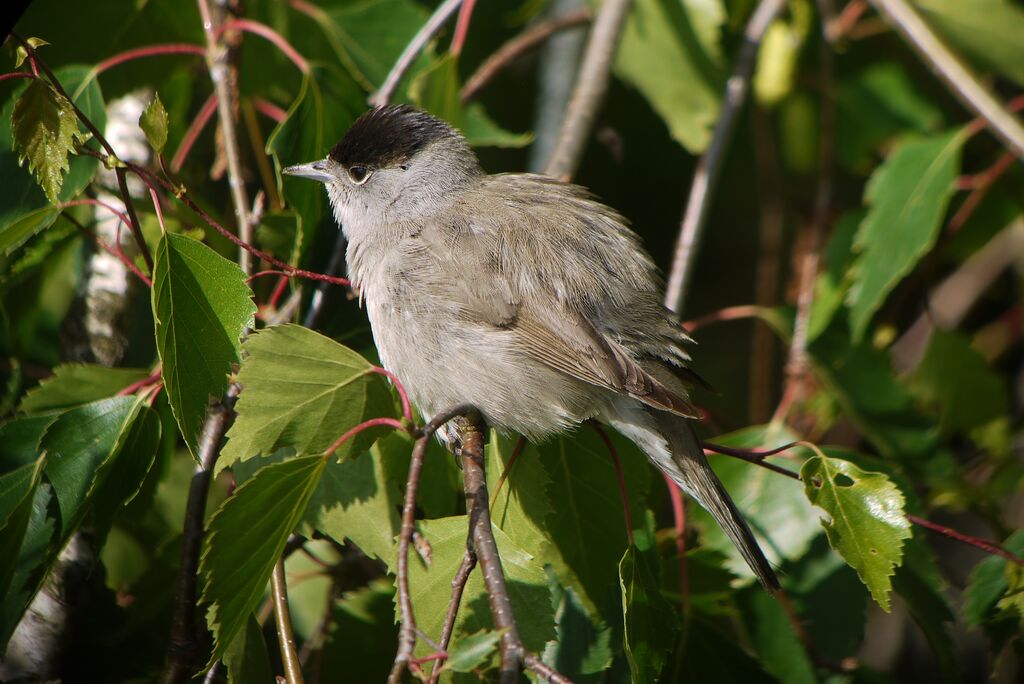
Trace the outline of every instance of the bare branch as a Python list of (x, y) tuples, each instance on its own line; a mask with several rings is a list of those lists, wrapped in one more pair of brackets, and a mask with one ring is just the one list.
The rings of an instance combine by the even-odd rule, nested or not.
[(464, 104), (474, 99), (482, 88), (490, 82), (494, 76), (514, 60), (540, 45), (549, 38), (560, 31), (577, 27), (590, 21), (593, 13), (588, 7), (550, 20), (538, 22), (504, 44), (482, 63), (466, 81), (460, 93), (460, 101)]
[(871, 0), (872, 4), (918, 53), (935, 74), (948, 86), (953, 94), (969, 109), (984, 119), (992, 131), (1019, 159), (1024, 160), (1024, 126), (995, 97), (942, 42), (905, 0)]
[(383, 106), (389, 103), (399, 83), (419, 54), (427, 44), (462, 4), (462, 0), (445, 0), (435, 11), (406, 47), (387, 76), (382, 86), (369, 99), (369, 103), (374, 106)]
[(681, 312), (692, 274), (701, 235), (717, 180), (721, 172), (725, 156), (739, 112), (745, 100), (759, 45), (769, 25), (784, 5), (784, 0), (761, 0), (747, 24), (742, 45), (737, 56), (733, 73), (727, 82), (723, 106), (709, 147), (699, 162), (695, 171), (666, 286), (665, 305), (678, 316)]
[(287, 684), (303, 684), (304, 680), (298, 655), (289, 611), (287, 593), (287, 585), (284, 567), (284, 557), (280, 557), (275, 564), (271, 578), (271, 589), (274, 607), (275, 622), (284, 670)]
[[(214, 25), (208, 0), (197, 0), (207, 44), (207, 65), (217, 100), (218, 115), (227, 163), (230, 190), (237, 223), (238, 239), (247, 244), (252, 244), (252, 219), (250, 215), (250, 207), (242, 174), (241, 158), (234, 115), (234, 105), (228, 75), (227, 50), (217, 39), (219, 27)], [(243, 272), (248, 275), (252, 272), (252, 262), (250, 254), (246, 249), (240, 249), (238, 263)]]
[(592, 130), (598, 108), (604, 99), (609, 81), (612, 64), (631, 4), (629, 0), (604, 0), (595, 19), (577, 79), (575, 89), (569, 103), (556, 144), (545, 169), (547, 175), (568, 180), (575, 173)]

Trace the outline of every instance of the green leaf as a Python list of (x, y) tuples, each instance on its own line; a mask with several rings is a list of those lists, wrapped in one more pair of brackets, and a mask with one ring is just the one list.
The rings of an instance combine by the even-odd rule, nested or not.
[(42, 80), (34, 79), (20, 96), (15, 104), (11, 121), (12, 137), (19, 150), (19, 164), (28, 161), (28, 166), (50, 202), (56, 205), (60, 200), (60, 192), (65, 173), (69, 171), (68, 157), (74, 150), (76, 143), (85, 141), (87, 137), (79, 132), (77, 119), (71, 103)]
[(700, 153), (708, 146), (718, 115), (722, 88), (724, 81), (720, 52), (720, 30), (726, 16), (721, 0), (639, 0), (634, 3), (623, 33), (615, 64), (616, 74), (636, 87), (666, 123), (673, 138), (691, 153)]
[(101, 466), (115, 452), (121, 436), (141, 406), (135, 397), (118, 397), (94, 402), (61, 414), (49, 427), (40, 442), (40, 448), (46, 455), (46, 474), (54, 489), (61, 512), (62, 539), (67, 540), (86, 514), (88, 505), (92, 500)]
[[(5, 180), (0, 185), (0, 249), (9, 254), (34, 234), (51, 226), (61, 212), (51, 205), (29, 171), (18, 168), (18, 157), (10, 123), (18, 98), (14, 97), (7, 102), (0, 113), (0, 166)], [(99, 85), (94, 79), (82, 88), (91, 67), (81, 65), (72, 65), (56, 69), (55, 74), (68, 92), (82, 91), (74, 100), (87, 117), (102, 131), (106, 124), (106, 108)], [(86, 156), (76, 156), (70, 160), (70, 172), (64, 177), (59, 200), (67, 201), (77, 196), (93, 178), (99, 163), (96, 159)], [(14, 94), (23, 92), (28, 85), (19, 84)]]
[(483, 665), (496, 651), (503, 632), (497, 631), (484, 630), (461, 638), (456, 647), (450, 650), (446, 666), (456, 672), (472, 672)]
[[(418, 529), (432, 550), (432, 561), (429, 567), (415, 557), (410, 558), (409, 578), (412, 600), (418, 627), (429, 634), (438, 634), (445, 616), (453, 574), (462, 562), (469, 527), (466, 515), (447, 518), (420, 521)], [(493, 528), (520, 636), (528, 650), (536, 652), (542, 650), (546, 642), (554, 637), (554, 617), (543, 563), (534, 553), (517, 545), (498, 528)], [(453, 648), (457, 647), (463, 636), (494, 627), (486, 594), (480, 572), (473, 572), (466, 586), (456, 627)], [(421, 642), (416, 653), (423, 655), (431, 651), (429, 647)]]
[(270, 684), (276, 681), (271, 666), (266, 643), (261, 628), (254, 615), (249, 614), (244, 629), (240, 630), (225, 651), (223, 659), (227, 670), (229, 684)]
[(317, 529), (339, 542), (349, 539), (368, 556), (378, 558), (390, 567), (394, 565), (396, 549), (395, 539), (400, 527), (399, 511), (403, 503), (404, 497), (398, 486), (386, 473), (396, 462), (407, 461), (412, 449), (411, 439), (403, 433), (394, 433), (375, 442), (368, 452), (359, 457), (341, 462), (333, 459), (327, 465), (318, 487), (311, 499), (306, 520)]
[(960, 130), (925, 138), (905, 141), (896, 148), (885, 162), (872, 175), (866, 188), (865, 199), (870, 208), (857, 233), (854, 246), (859, 255), (853, 271), (854, 279), (848, 298), (854, 341), (861, 341), (873, 316), (883, 304), (887, 296), (931, 248), (937, 236), (960, 166), (960, 150), (966, 138)]
[(240, 360), (240, 337), (253, 322), (256, 309), (243, 271), (199, 241), (169, 233), (163, 237), (155, 252), (152, 297), (158, 351), (161, 359), (165, 388), (176, 419), (187, 444), (194, 455), (198, 454), (198, 439), (211, 397), (219, 397), (227, 387), (231, 366)]
[(394, 587), (391, 578), (382, 578), (370, 582), (368, 586), (346, 592), (335, 605), (334, 626), (319, 654), (323, 657), (323, 670), (319, 681), (325, 682), (381, 682), (386, 680), (394, 657), (394, 647), (397, 642), (398, 632), (392, 601)]
[[(977, 627), (989, 622), (1005, 619), (1005, 615), (998, 610), (1000, 602), (1009, 590), (1010, 584), (1007, 572), (1011, 563), (1005, 558), (992, 555), (979, 562), (972, 572), (964, 594), (963, 614), (969, 624)], [(1004, 541), (1002, 547), (1019, 556), (1024, 555), (1024, 530), (1017, 530)]]
[(0, 477), (0, 595), (4, 595), (8, 590), (19, 560), (19, 552), (28, 527), (37, 488), (41, 480), (45, 459), (41, 457), (34, 463), (29, 463)]
[(855, 233), (864, 216), (863, 212), (855, 211), (846, 214), (837, 221), (824, 252), (822, 268), (817, 278), (807, 336), (809, 341), (813, 341), (826, 330), (837, 312), (841, 310), (849, 284), (848, 272)]
[(30, 415), (36, 415), (52, 413), (108, 397), (149, 375), (148, 371), (141, 369), (112, 368), (98, 365), (78, 364), (62, 364), (54, 369), (52, 376), (42, 381), (39, 386), (29, 391), (18, 406), (18, 411)]
[(939, 570), (927, 547), (919, 540), (911, 540), (907, 545), (905, 562), (897, 570), (893, 578), (893, 588), (899, 594), (914, 620), (923, 633), (938, 663), (943, 682), (962, 682), (957, 654), (957, 648), (951, 632), (954, 615), (944, 593), (944, 587)]
[(813, 20), (810, 3), (805, 0), (801, 0), (790, 4), (791, 21), (777, 19), (769, 26), (762, 40), (758, 54), (757, 65), (752, 82), (753, 91), (759, 103), (770, 108), (779, 103), (793, 91), (799, 57)]
[[(711, 455), (709, 461), (754, 532), (763, 538), (761, 547), (771, 562), (778, 565), (787, 560), (797, 559), (805, 553), (812, 540), (822, 533), (813, 510), (797, 484), (769, 471), (730, 457)], [(725, 567), (732, 573), (753, 582), (754, 577), (747, 564), (712, 516), (699, 506), (693, 505), (688, 510), (689, 524), (700, 530), (701, 547), (715, 550), (727, 556)], [(785, 427), (766, 425), (750, 427), (714, 438), (714, 443), (736, 448), (772, 449), (796, 440), (796, 435)], [(777, 459), (776, 463), (787, 462)]]
[(1024, 43), (1020, 38), (1024, 29), (1024, 9), (1020, 5), (1002, 0), (914, 0), (917, 6), (928, 23), (932, 24), (936, 31), (950, 43), (984, 68), (992, 70), (1015, 81), (1019, 85), (1024, 85)]
[(817, 455), (805, 462), (800, 473), (808, 499), (828, 514), (829, 519), (821, 521), (831, 545), (857, 572), (877, 603), (886, 611), (890, 610), (889, 595), (894, 568), (902, 563), (904, 541), (911, 536), (910, 525), (903, 511), (904, 497), (897, 487), (883, 474), (866, 472), (846, 461)]
[[(16, 50), (15, 68), (20, 68), (24, 61), (28, 56), (28, 52), (24, 46), (19, 45)], [(29, 37), (25, 41), (34, 49), (50, 44), (46, 41), (37, 37)]]
[[(228, 441), (219, 460), (218, 469), (262, 454), (266, 455), (284, 447), (291, 447), (302, 453), (321, 453), (348, 429), (369, 418), (393, 413), (392, 403), (383, 377), (373, 372), (372, 365), (355, 352), (309, 329), (293, 325), (282, 325), (252, 334), (245, 344), (246, 358), (237, 377), (243, 389), (236, 407), (237, 418), (228, 434)], [(344, 444), (336, 453), (339, 460), (364, 451), (381, 432), (376, 430), (361, 433)]]
[[(817, 680), (814, 667), (781, 602), (758, 586), (750, 586), (736, 598), (751, 645), (765, 669), (780, 681), (789, 684), (814, 684)], [(850, 619), (849, 615), (843, 615), (844, 619)]]
[(0, 425), (0, 468), (6, 472), (36, 461), (40, 453), (38, 448), (39, 442), (49, 425), (55, 420), (54, 416), (20, 418)]
[(555, 608), (556, 638), (546, 645), (543, 655), (543, 660), (561, 674), (577, 683), (601, 673), (611, 665), (613, 656), (611, 645), (611, 628), (599, 620), (595, 624), (576, 592), (571, 588), (564, 588), (549, 569), (549, 588), (552, 593), (552, 603)]
[(622, 592), (622, 604), (624, 627), (624, 648), (634, 682), (656, 681), (665, 665), (675, 637), (676, 626), (675, 613), (661, 593), (657, 572), (658, 566), (657, 555), (653, 545), (653, 535), (636, 534), (637, 545), (629, 545), (619, 565), (619, 581)]
[[(1009, 394), (1004, 379), (995, 373), (972, 347), (967, 339), (958, 333), (934, 330), (925, 355), (909, 377), (909, 389), (927, 406), (937, 409), (942, 426), (949, 431), (968, 433), (973, 431), (986, 440), (983, 445), (998, 453), (1006, 453), (1009, 448)], [(989, 431), (985, 428), (990, 425), (999, 429)]]
[(209, 622), (214, 635), (215, 645), (211, 661), (221, 657), (245, 624), (260, 601), (274, 565), (279, 558), (289, 535), (301, 518), (324, 469), (325, 461), (318, 455), (295, 458), (266, 466), (244, 483), (220, 507), (210, 520), (199, 571), (204, 579), (201, 602), (210, 605)]
[(168, 132), (168, 116), (158, 94), (154, 94), (154, 98), (144, 109), (139, 120), (139, 124), (151, 146), (157, 155), (161, 155), (167, 142)]

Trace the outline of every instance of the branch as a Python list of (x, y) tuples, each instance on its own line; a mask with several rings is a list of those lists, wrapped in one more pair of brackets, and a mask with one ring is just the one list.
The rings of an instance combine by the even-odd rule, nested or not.
[(697, 251), (713, 193), (723, 166), (725, 156), (738, 115), (747, 93), (759, 45), (769, 25), (785, 4), (784, 0), (761, 0), (747, 24), (742, 45), (737, 56), (733, 74), (727, 81), (723, 106), (709, 147), (698, 163), (693, 179), (685, 212), (681, 226), (666, 287), (665, 306), (677, 315), (681, 313), (694, 267)]
[(1024, 127), (963, 64), (941, 41), (905, 0), (870, 0), (878, 12), (900, 33), (932, 70), (950, 89), (963, 105), (984, 119), (992, 131), (1019, 159), (1024, 160)]
[(282, 661), (284, 667), (286, 684), (303, 684), (304, 680), (298, 655), (288, 607), (287, 586), (284, 568), (284, 558), (282, 557), (275, 564), (271, 578), (271, 589), (274, 607), (275, 621)]
[(389, 103), (399, 83), (419, 54), (461, 4), (463, 0), (445, 0), (435, 11), (406, 47), (387, 76), (382, 86), (369, 99), (369, 103), (374, 106), (383, 106)]
[(589, 8), (584, 8), (554, 19), (538, 22), (504, 44), (481, 64), (477, 69), (466, 81), (460, 93), (460, 99), (463, 105), (474, 99), (482, 88), (490, 82), (496, 74), (517, 58), (537, 47), (549, 38), (560, 31), (576, 27), (591, 21), (593, 14)]
[(545, 169), (547, 175), (568, 180), (577, 169), (596, 117), (597, 110), (604, 98), (610, 78), (610, 71), (630, 6), (630, 0), (604, 0), (596, 16), (577, 79), (575, 89), (568, 105), (558, 138)]
[(486, 429), (481, 415), (474, 410), (456, 420), (461, 439), (461, 458), (464, 474), (464, 483), (471, 537), (480, 564), (495, 627), (502, 632), (500, 644), (500, 666), (499, 681), (503, 684), (513, 684), (518, 681), (523, 662), (524, 649), (520, 640), (501, 564), (500, 556), (491, 525), (483, 453)]
[[(250, 216), (250, 207), (242, 174), (241, 158), (234, 116), (233, 99), (228, 78), (227, 50), (219, 44), (208, 0), (197, 0), (207, 44), (207, 64), (217, 100), (218, 117), (220, 124), (228, 170), (229, 183), (237, 224), (238, 238), (247, 245), (252, 243), (252, 220)], [(252, 270), (251, 258), (247, 250), (241, 249), (239, 253), (238, 265), (247, 276)]]
[[(461, 564), (451, 582), (452, 591), (443, 625), (439, 643), (440, 651), (446, 652), (451, 638), (466, 584), (477, 563), (477, 557), (473, 548), (472, 539), (467, 537), (467, 547)], [(444, 659), (439, 659), (433, 668), (428, 684), (437, 684), (441, 674), (441, 669)]]
[(166, 684), (178, 684), (190, 680), (201, 645), (197, 631), (196, 611), (198, 599), (197, 577), (204, 527), (207, 498), (215, 464), (220, 453), (221, 443), (232, 419), (234, 403), (240, 390), (238, 385), (232, 383), (221, 402), (210, 409), (199, 442), (199, 464), (194, 471), (190, 485), (185, 516), (177, 590), (173, 607), (171, 632), (162, 681)]

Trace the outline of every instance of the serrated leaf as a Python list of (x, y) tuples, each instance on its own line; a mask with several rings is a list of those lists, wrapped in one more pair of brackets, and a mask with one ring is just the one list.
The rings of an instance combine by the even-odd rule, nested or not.
[(339, 542), (351, 540), (368, 556), (378, 558), (391, 568), (395, 562), (396, 538), (400, 525), (399, 511), (403, 502), (403, 496), (396, 483), (386, 475), (387, 468), (396, 461), (407, 460), (412, 449), (411, 439), (407, 435), (395, 433), (375, 442), (368, 452), (356, 458), (340, 462), (333, 460), (327, 464), (319, 485), (310, 502), (306, 520), (317, 529)]
[[(236, 407), (237, 418), (228, 434), (228, 440), (218, 464), (219, 469), (261, 454), (269, 454), (283, 447), (291, 447), (301, 453), (318, 453), (324, 450), (346, 430), (369, 418), (393, 413), (392, 403), (383, 378), (372, 371), (372, 365), (355, 352), (309, 329), (293, 325), (282, 325), (252, 334), (245, 344), (246, 358), (237, 377), (243, 389)], [(380, 433), (376, 430), (362, 433), (345, 443), (335, 454), (340, 459), (363, 452)]]
[(157, 346), (161, 361), (165, 388), (176, 419), (187, 444), (194, 455), (198, 454), (198, 437), (211, 398), (220, 396), (226, 388), (232, 365), (240, 360), (240, 337), (253, 322), (256, 309), (244, 274), (238, 267), (202, 243), (182, 236), (168, 234), (163, 236), (155, 252), (152, 297)]
[(829, 520), (821, 520), (831, 546), (855, 569), (879, 606), (889, 612), (891, 580), (895, 567), (902, 563), (904, 541), (911, 537), (910, 524), (904, 513), (904, 497), (897, 487), (883, 474), (867, 472), (846, 461), (817, 455), (805, 462), (799, 473), (808, 499), (828, 514)]
[(59, 197), (64, 175), (69, 169), (68, 157), (74, 150), (76, 143), (88, 139), (78, 130), (78, 122), (70, 102), (40, 79), (34, 79), (20, 96), (15, 104), (11, 121), (12, 136), (19, 153), (19, 165), (28, 160), (28, 166), (50, 202), (55, 205), (60, 201)]
[(854, 249), (860, 253), (853, 268), (854, 280), (847, 299), (854, 342), (862, 339), (874, 314), (880, 309), (887, 296), (931, 248), (935, 241), (960, 168), (960, 151), (966, 139), (962, 131), (956, 130), (947, 133), (903, 142), (870, 177), (865, 193), (865, 200), (870, 208), (856, 235)]
[(154, 98), (144, 109), (139, 120), (139, 124), (149, 143), (158, 156), (162, 153), (168, 139), (168, 116), (158, 94), (154, 94)]
[[(462, 561), (468, 532), (468, 519), (464, 516), (419, 521), (418, 530), (432, 547), (433, 561), (429, 567), (415, 557), (410, 559), (409, 577), (412, 600), (418, 627), (429, 634), (438, 634), (445, 616), (453, 574)], [(496, 527), (494, 531), (520, 636), (528, 650), (539, 651), (554, 635), (554, 618), (543, 564), (531, 551), (518, 546)], [(464, 592), (452, 648), (457, 647), (461, 636), (494, 627), (481, 575), (478, 570), (471, 575)], [(424, 655), (431, 651), (427, 645), (420, 643), (416, 653)]]
[[(978, 627), (986, 623), (1005, 618), (997, 609), (1001, 601), (1007, 594), (1010, 587), (1008, 568), (1011, 564), (1007, 559), (999, 556), (989, 556), (979, 562), (972, 572), (964, 594), (963, 614), (969, 624)], [(1003, 547), (1019, 556), (1024, 554), (1024, 530), (1018, 530), (1003, 541)]]
[(653, 546), (653, 536), (645, 532), (636, 535), (637, 545), (630, 545), (619, 564), (619, 582), (622, 593), (622, 606), (624, 630), (623, 645), (634, 682), (657, 681), (666, 663), (675, 639), (676, 623), (675, 613), (661, 593), (658, 575), (657, 553)]
[(593, 621), (574, 589), (563, 586), (549, 569), (549, 588), (552, 593), (552, 604), (555, 608), (556, 638), (548, 643), (544, 649), (543, 660), (561, 674), (573, 681), (581, 681), (585, 678), (601, 673), (611, 665), (613, 656), (611, 644), (612, 629), (601, 620)]
[(449, 656), (445, 666), (456, 672), (472, 672), (483, 665), (496, 651), (503, 632), (498, 631), (485, 630), (461, 638), (455, 648), (449, 651)]
[(101, 466), (115, 451), (123, 432), (140, 408), (138, 399), (128, 396), (96, 401), (63, 413), (50, 425), (40, 441), (40, 450), (46, 454), (46, 474), (54, 489), (61, 513), (62, 539), (67, 540), (85, 515), (97, 481), (97, 472)]
[(318, 455), (295, 458), (266, 466), (244, 483), (220, 507), (210, 521), (199, 570), (204, 579), (201, 602), (209, 606), (209, 621), (216, 644), (210, 661), (220, 658), (258, 605), (274, 565), (280, 556), (289, 535), (301, 518), (324, 470), (325, 460)]
[(54, 369), (52, 376), (44, 380), (25, 395), (18, 407), (19, 412), (31, 415), (47, 414), (63, 410), (111, 396), (132, 384), (147, 377), (150, 372), (140, 369), (112, 368), (98, 365), (80, 364), (62, 364)]
[(246, 621), (245, 628), (239, 631), (225, 652), (223, 660), (227, 671), (229, 684), (270, 684), (276, 681), (271, 666), (266, 643), (261, 628), (254, 615), (250, 614)]
[(634, 3), (624, 30), (615, 63), (616, 74), (636, 87), (666, 123), (673, 138), (691, 153), (700, 153), (707, 147), (718, 115), (723, 81), (720, 52), (720, 29), (725, 19), (725, 10), (720, 0), (639, 0)]

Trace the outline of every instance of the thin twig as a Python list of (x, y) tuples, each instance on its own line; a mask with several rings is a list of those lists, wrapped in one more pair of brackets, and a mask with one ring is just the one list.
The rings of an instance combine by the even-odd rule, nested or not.
[(409, 587), (408, 568), (408, 554), (415, 525), (416, 495), (427, 443), (431, 435), (425, 434), (418, 439), (413, 450), (407, 481), (398, 542), (398, 555), (396, 569), (399, 615), (401, 621), (398, 648), (388, 680), (388, 684), (399, 684), (402, 680), (403, 672), (407, 669), (412, 658), (416, 642), (416, 625)]
[(544, 681), (554, 684), (572, 684), (571, 680), (558, 672), (546, 664), (535, 654), (527, 652), (524, 657), (524, 663), (526, 667), (534, 672)]
[(905, 0), (871, 0), (872, 4), (918, 53), (935, 74), (944, 82), (963, 105), (984, 119), (992, 131), (1019, 159), (1024, 160), (1024, 127), (942, 42)]
[(738, 305), (711, 312), (705, 315), (682, 323), (682, 327), (688, 332), (693, 332), (703, 327), (712, 323), (755, 318), (761, 317), (767, 310), (757, 305)]
[(383, 106), (389, 103), (399, 83), (420, 53), (461, 4), (463, 0), (445, 0), (436, 10), (408, 44), (401, 54), (380, 88), (369, 99), (369, 103), (374, 106)]
[[(451, 585), (452, 590), (438, 645), (440, 651), (446, 652), (451, 639), (465, 587), (471, 574), (477, 563), (477, 558), (473, 547), (471, 538), (468, 538), (465, 553), (461, 564), (452, 580)], [(429, 684), (437, 684), (441, 674), (441, 668), (445, 659), (439, 659), (431, 671)]]
[(547, 175), (568, 180), (573, 176), (578, 166), (597, 115), (597, 110), (604, 99), (609, 81), (612, 64), (631, 4), (630, 0), (605, 0), (597, 13), (572, 95), (554, 148), (545, 169)]
[(822, 39), (819, 52), (820, 94), (818, 179), (812, 219), (804, 232), (803, 253), (799, 271), (797, 307), (786, 365), (786, 383), (781, 400), (772, 418), (772, 423), (780, 423), (785, 420), (791, 406), (801, 401), (806, 391), (809, 369), (807, 344), (820, 259), (833, 194), (833, 163), (835, 139), (835, 115), (833, 47), (829, 41), (829, 27), (835, 14), (832, 0), (818, 0)]
[(723, 106), (708, 149), (701, 158), (695, 171), (666, 286), (665, 306), (677, 315), (681, 313), (694, 267), (701, 236), (717, 181), (723, 167), (725, 156), (739, 112), (745, 100), (759, 45), (769, 25), (785, 4), (785, 0), (761, 0), (747, 24), (732, 76), (727, 81)]
[(906, 516), (912, 523), (962, 543), (973, 546), (990, 554), (1002, 557), (1019, 565), (1024, 565), (1024, 559), (998, 545), (976, 537), (962, 533), (946, 526), (941, 525), (912, 514)]
[(464, 104), (474, 99), (482, 88), (486, 86), (494, 76), (514, 60), (538, 46), (558, 32), (588, 23), (592, 19), (593, 13), (588, 7), (554, 19), (538, 22), (505, 43), (481, 64), (477, 69), (466, 81), (460, 93), (460, 100)]
[(282, 661), (287, 684), (304, 684), (300, 661), (297, 653), (295, 639), (288, 606), (287, 589), (283, 556), (275, 564), (271, 578), (271, 589), (274, 607), (275, 621)]
[(524, 650), (519, 635), (501, 564), (500, 556), (494, 536), (490, 518), (483, 451), (485, 432), (482, 416), (474, 410), (456, 418), (461, 440), (461, 453), (464, 477), (464, 484), (471, 534), (475, 551), (479, 561), (495, 628), (501, 630), (499, 680), (503, 684), (513, 684), (518, 681), (523, 662)]
[(591, 425), (605, 445), (613, 462), (619, 489), (620, 497), (623, 509), (627, 540), (631, 546), (635, 545), (632, 522), (627, 490), (624, 476), (619, 457), (616, 449), (613, 443), (599, 423), (595, 421), (590, 421)]
[[(252, 244), (253, 228), (249, 203), (242, 171), (241, 157), (234, 115), (234, 103), (228, 76), (229, 70), (227, 61), (228, 50), (220, 44), (217, 37), (219, 28), (214, 25), (208, 0), (197, 0), (207, 44), (207, 65), (217, 99), (218, 117), (221, 129), (225, 155), (227, 161), (229, 185), (237, 223), (238, 239), (247, 244)], [(252, 273), (252, 262), (249, 252), (240, 248), (238, 264), (244, 274)]]
[(464, 0), (461, 6), (456, 22), (453, 38), (449, 49), (449, 53), (456, 58), (460, 55), (467, 36), (470, 22), (476, 4), (476, 0)]
[(187, 129), (171, 161), (171, 170), (176, 173), (180, 170), (189, 152), (211, 118), (217, 107), (216, 95), (211, 94), (201, 107), (196, 116)]
[(223, 400), (209, 410), (199, 441), (199, 464), (194, 471), (190, 485), (183, 529), (177, 591), (172, 612), (172, 625), (163, 679), (164, 684), (179, 684), (190, 679), (200, 647), (196, 616), (198, 598), (197, 577), (204, 527), (207, 498), (215, 464), (219, 456), (222, 442), (233, 415), (233, 405), (241, 388), (233, 383), (226, 392)]
[(686, 553), (686, 512), (681, 490), (678, 484), (666, 473), (662, 473), (665, 482), (668, 489), (673, 510), (673, 518), (676, 535), (675, 545), (678, 558), (678, 576), (680, 593), (682, 597), (684, 610), (688, 605), (688, 571)]

